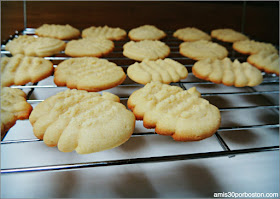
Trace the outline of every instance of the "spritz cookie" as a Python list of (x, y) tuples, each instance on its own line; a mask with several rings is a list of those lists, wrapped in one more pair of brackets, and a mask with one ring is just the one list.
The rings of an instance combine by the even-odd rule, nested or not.
[(130, 39), (135, 41), (148, 40), (159, 40), (165, 37), (166, 37), (166, 33), (163, 31), (157, 28), (156, 26), (152, 25), (144, 25), (133, 29), (129, 31), (128, 35)]
[(35, 34), (42, 37), (49, 37), (58, 39), (63, 40), (68, 40), (72, 39), (77, 38), (80, 36), (80, 31), (77, 29), (68, 24), (67, 25), (49, 24), (44, 24), (35, 30)]
[(123, 104), (119, 103), (120, 99), (115, 95), (104, 92), (102, 96), (98, 93), (73, 89), (69, 90), (69, 89), (48, 98), (36, 106), (32, 112), (29, 119), (33, 127), (33, 130), (36, 137), (43, 140), (46, 145), (52, 147), (57, 146), (60, 151), (67, 152), (75, 151), (80, 154), (86, 154), (109, 149), (119, 146), (128, 140), (134, 131), (135, 123), (135, 118), (132, 112), (128, 110)]
[(183, 28), (176, 30), (173, 34), (173, 36), (181, 40), (185, 41), (189, 41), (206, 40), (211, 40), (211, 39), (210, 35), (202, 31), (201, 30), (194, 27), (185, 27), (187, 28)]
[(43, 58), (26, 56), (19, 54), (18, 54), (10, 58), (8, 57), (2, 57), (1, 60), (1, 86), (22, 85), (26, 84), (30, 82), (35, 83), (53, 74), (53, 66), (52, 62)]
[(50, 56), (56, 54), (65, 49), (65, 42), (58, 39), (53, 38), (41, 37), (36, 38), (36, 37), (24, 35), (21, 35), (17, 38), (15, 38), (7, 43), (5, 49), (11, 53), (12, 55), (21, 54), (28, 56), (34, 56), (43, 57)]
[(114, 40), (120, 40), (125, 38), (126, 36), (126, 31), (120, 28), (114, 28), (106, 26), (99, 26), (97, 27), (94, 26), (87, 28), (82, 31), (82, 36), (83, 38), (88, 37), (98, 38), (99, 37), (104, 37), (105, 39)]
[(89, 38), (85, 38), (76, 40), (71, 40), (71, 41), (67, 43), (65, 50), (65, 54), (69, 56), (76, 57), (100, 57), (109, 54), (114, 48), (114, 42), (110, 40), (102, 38), (98, 38), (88, 37)]
[(141, 84), (146, 84), (152, 81), (157, 81), (168, 84), (172, 82), (177, 82), (187, 77), (188, 73), (188, 72), (185, 66), (180, 63), (169, 58), (165, 58), (167, 59), (159, 59), (155, 61), (149, 60), (144, 60), (140, 63), (136, 62), (128, 67), (127, 71), (127, 75), (134, 81)]
[(245, 54), (255, 54), (259, 52), (264, 50), (266, 51), (278, 53), (278, 51), (276, 48), (276, 47), (269, 43), (255, 41), (253, 40), (245, 40), (243, 41), (234, 42), (233, 45), (233, 49), (240, 53)]
[(55, 84), (59, 86), (66, 86), (69, 88), (75, 88), (80, 90), (95, 91), (99, 91), (111, 88), (116, 86), (120, 84), (125, 80), (126, 76), (122, 68), (116, 65), (115, 63), (107, 61), (108, 60), (92, 57), (85, 57), (81, 58), (71, 58), (62, 62), (55, 68), (54, 79)]
[(180, 44), (179, 49), (181, 55), (182, 53), (182, 55), (190, 58), (195, 60), (199, 60), (207, 58), (218, 59), (222, 59), (226, 57), (227, 57), (228, 53), (227, 49), (224, 47), (216, 43), (210, 41), (202, 40), (198, 40), (200, 41), (188, 42), (184, 42)]
[(144, 59), (153, 60), (162, 59), (168, 56), (170, 52), (170, 48), (164, 43), (160, 41), (144, 40), (143, 41), (135, 42), (136, 41), (131, 41), (127, 43), (123, 46), (123, 55), (131, 59), (133, 59), (139, 61), (143, 61)]
[(137, 119), (143, 119), (144, 128), (155, 128), (155, 132), (162, 135), (172, 136), (174, 140), (181, 141), (196, 141), (204, 139), (213, 135), (219, 128), (221, 120), (220, 112), (218, 108), (211, 104), (206, 100), (200, 97), (200, 93), (194, 87), (184, 91), (182, 88), (176, 86), (172, 86), (158, 82), (152, 82), (147, 84), (142, 88), (133, 92), (128, 100), (128, 106), (133, 112)]
[(237, 41), (248, 40), (249, 38), (243, 34), (239, 32), (232, 29), (227, 28), (225, 29), (220, 29), (212, 30), (211, 33), (211, 37), (212, 37), (225, 42), (232, 42), (232, 43)]
[(251, 55), (247, 58), (247, 62), (248, 62), (259, 69), (266, 72), (267, 73), (273, 73), (278, 75), (279, 77), (279, 54), (275, 52), (271, 52), (267, 51), (263, 50), (265, 51), (260, 51), (259, 53)]
[(26, 101), (26, 94), (21, 90), (16, 88), (4, 87), (2, 88), (1, 89), (1, 138), (3, 138), (4, 137), (6, 132), (15, 124), (17, 120), (21, 120), (28, 119), (30, 114), (32, 110), (32, 106)]
[(223, 84), (227, 86), (243, 87), (247, 86), (251, 86), (251, 87), (259, 85), (263, 80), (263, 78), (260, 70), (259, 70), (253, 66), (246, 62), (240, 63), (237, 59), (232, 62), (229, 58), (225, 58), (222, 60), (217, 59), (215, 60), (211, 59), (207, 59), (201, 60), (195, 63), (192, 69), (193, 74), (198, 78), (210, 81), (219, 84)]

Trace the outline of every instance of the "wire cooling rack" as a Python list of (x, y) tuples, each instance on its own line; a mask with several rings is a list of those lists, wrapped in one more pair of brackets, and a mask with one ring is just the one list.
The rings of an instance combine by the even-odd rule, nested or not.
[[(172, 36), (173, 31), (168, 30), (166, 38), (162, 40), (170, 47), (171, 51), (169, 57), (181, 63), (188, 69), (189, 73), (187, 78), (176, 83), (171, 83), (184, 89), (194, 86), (201, 92), (201, 96), (206, 99), (219, 108), (222, 116), (222, 123), (220, 127), (213, 137), (206, 139), (198, 144), (187, 142), (178, 144), (170, 138), (167, 142), (171, 146), (179, 147), (176, 145), (190, 145), (196, 149), (190, 152), (181, 152), (171, 154), (167, 153), (154, 154), (144, 153), (139, 156), (121, 156), (116, 159), (102, 159), (95, 161), (87, 161), (77, 158), (72, 161), (68, 160), (62, 163), (58, 163), (50, 164), (33, 161), (27, 166), (10, 166), (9, 164), (0, 170), (2, 174), (25, 172), (31, 172), (63, 170), (67, 170), (96, 167), (105, 166), (122, 165), (176, 161), (192, 159), (211, 158), (225, 156), (232, 158), (237, 155), (253, 153), (279, 150), (279, 79), (276, 75), (263, 73), (264, 81), (259, 86), (251, 87), (238, 88), (215, 84), (211, 82), (200, 80), (193, 76), (191, 69), (195, 61), (186, 57), (181, 56), (179, 52), (179, 46), (181, 42)], [(53, 82), (52, 76), (35, 84), (29, 84), (22, 86), (12, 86), (12, 87), (21, 89), (27, 92), (27, 100), (31, 105), (35, 106), (48, 97), (48, 93), (58, 92), (61, 88), (56, 86)], [(130, 40), (126, 39), (121, 41), (115, 41), (115, 47), (113, 52), (102, 58), (113, 62), (122, 67), (125, 73), (129, 65), (136, 62), (122, 55), (122, 46)], [(143, 86), (134, 82), (127, 77), (123, 83), (110, 91), (120, 97), (122, 103), (125, 105), (130, 94)], [(21, 139), (23, 138), (9, 139), (7, 135), (1, 142), (1, 148), (8, 153), (12, 150), (16, 150), (16, 146), (36, 143), (45, 144), (40, 140), (35, 138)], [(158, 135), (152, 130), (144, 129), (141, 122), (137, 121), (136, 124), (139, 128), (135, 130), (131, 139), (140, 137), (151, 138)], [(229, 56), (232, 60), (237, 59), (241, 62), (246, 61), (247, 56), (240, 54), (233, 50), (231, 44), (214, 40), (218, 43), (226, 47), (229, 52)], [(63, 51), (53, 56), (44, 58), (53, 62), (55, 68), (62, 61), (70, 58)], [(22, 34), (29, 35), (34, 35), (35, 29), (31, 28), (26, 28), (25, 30), (15, 33), (10, 39), (17, 37)], [(213, 142), (214, 145), (218, 145), (217, 149), (213, 150), (201, 149), (209, 142)], [(1, 56), (11, 56), (10, 52), (5, 50), (5, 42), (1, 45)], [(260, 140), (255, 140), (253, 144), (248, 144), (248, 140), (259, 134)], [(27, 160), (28, 156), (17, 160), (23, 162)], [(43, 155), (52, 152), (42, 151)], [(238, 144), (231, 141), (240, 140)], [(65, 153), (58, 152), (61, 157)], [(30, 134), (34, 134), (31, 129)], [(161, 145), (158, 147), (167, 147)], [(3, 154), (7, 156), (10, 154)]]

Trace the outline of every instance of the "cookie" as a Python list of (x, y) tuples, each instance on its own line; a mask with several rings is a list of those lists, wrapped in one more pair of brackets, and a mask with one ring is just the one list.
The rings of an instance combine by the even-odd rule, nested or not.
[(259, 69), (266, 72), (267, 73), (274, 73), (278, 75), (279, 77), (279, 54), (275, 52), (264, 51), (260, 51), (259, 53), (251, 55), (247, 58), (247, 62), (248, 62)]
[(160, 41), (144, 40), (143, 41), (135, 42), (136, 41), (131, 41), (123, 45), (123, 55), (131, 59), (133, 59), (139, 61), (143, 61), (144, 59), (153, 60), (162, 59), (168, 56), (170, 52), (170, 48), (164, 43)]
[(230, 42), (232, 43), (237, 41), (248, 40), (249, 38), (243, 34), (239, 32), (232, 29), (226, 28), (224, 29), (220, 29), (212, 30), (211, 33), (211, 37), (212, 37), (225, 42)]
[(26, 84), (30, 82), (35, 83), (53, 74), (53, 66), (52, 62), (43, 58), (26, 56), (19, 54), (18, 54), (10, 58), (8, 57), (2, 57), (1, 62), (1, 86), (22, 85)]
[(126, 109), (126, 108), (123, 104), (119, 103), (119, 98), (115, 95), (104, 92), (102, 96), (98, 93), (73, 89), (69, 90), (69, 89), (48, 98), (36, 106), (32, 112), (29, 119), (36, 137), (43, 140), (46, 145), (52, 147), (57, 146), (60, 151), (65, 152), (70, 152), (74, 150), (80, 154), (87, 154), (117, 147), (127, 141), (133, 133), (135, 125), (135, 118), (132, 112)]
[(275, 53), (278, 53), (278, 50), (272, 44), (263, 42), (260, 42), (252, 40), (245, 40), (243, 41), (234, 42), (233, 45), (233, 49), (240, 53), (245, 54), (255, 54), (263, 50)]
[(43, 37), (36, 37), (24, 35), (21, 35), (17, 38), (15, 38), (7, 43), (5, 49), (11, 53), (12, 55), (21, 54), (28, 56), (34, 56), (43, 57), (50, 56), (56, 54), (65, 49), (65, 42), (58, 39)]
[(233, 62), (228, 58), (221, 60), (215, 59), (217, 60), (207, 59), (201, 60), (197, 62), (193, 65), (192, 70), (193, 74), (198, 78), (210, 81), (219, 84), (221, 83), (227, 86), (243, 87), (248, 86), (252, 86), (250, 87), (256, 86), (263, 82), (263, 78), (261, 72), (256, 68), (246, 62), (240, 63), (237, 59)]
[(1, 138), (3, 138), (4, 137), (6, 132), (15, 124), (17, 120), (21, 120), (28, 119), (30, 114), (32, 110), (32, 106), (26, 101), (26, 95), (22, 90), (14, 88), (7, 87), (3, 87), (2, 89), (1, 87)]
[(88, 37), (98, 38), (99, 37), (104, 37), (105, 39), (114, 40), (120, 40), (125, 38), (126, 36), (126, 31), (120, 28), (114, 28), (106, 26), (99, 26), (97, 27), (94, 26), (87, 28), (82, 31), (82, 36), (83, 38)]
[(178, 62), (168, 58), (164, 59), (164, 60), (160, 59), (153, 61), (149, 60), (145, 60), (140, 63), (136, 62), (128, 67), (127, 71), (127, 75), (134, 81), (141, 84), (146, 84), (152, 81), (158, 81), (163, 83), (168, 84), (172, 82), (177, 82), (187, 77), (188, 73), (188, 72), (185, 66)]
[(94, 38), (88, 37), (90, 38), (85, 38), (77, 40), (71, 40), (71, 41), (67, 43), (65, 50), (65, 54), (69, 56), (76, 57), (100, 57), (109, 54), (114, 48), (114, 43), (110, 40), (109, 40), (102, 38)]
[(200, 97), (200, 93), (194, 87), (188, 90), (184, 90), (181, 88), (176, 86), (172, 86), (158, 82), (152, 82), (147, 84), (142, 88), (132, 93), (128, 100), (128, 106), (133, 112), (137, 119), (143, 119), (144, 128), (155, 128), (155, 132), (162, 135), (172, 136), (174, 140), (181, 141), (197, 141), (211, 136), (216, 132), (220, 125), (221, 118), (219, 109), (206, 100)]
[(149, 40), (159, 40), (165, 37), (166, 37), (166, 33), (163, 31), (159, 29), (155, 26), (151, 25), (144, 25), (130, 30), (128, 34), (129, 38), (134, 41)]
[(67, 25), (49, 24), (44, 24), (35, 30), (35, 34), (42, 37), (49, 37), (58, 39), (63, 40), (68, 40), (72, 39), (77, 38), (80, 36), (80, 31), (77, 29), (68, 24)]
[(227, 57), (228, 53), (227, 49), (224, 47), (216, 43), (210, 41), (202, 40), (198, 40), (200, 41), (188, 42), (184, 42), (180, 44), (179, 49), (181, 55), (182, 53), (182, 55), (190, 58), (196, 60), (201, 60), (207, 58), (218, 59), (222, 59), (226, 57)]
[(182, 28), (177, 30), (173, 33), (173, 37), (175, 37), (181, 40), (185, 41), (189, 41), (206, 40), (211, 40), (211, 36), (206, 33), (202, 31), (201, 30), (194, 27), (185, 27), (187, 28)]
[(122, 68), (118, 66), (114, 63), (106, 60), (93, 57), (84, 57), (82, 58), (73, 58), (66, 60), (62, 62), (56, 67), (54, 75), (54, 81), (56, 85), (61, 86), (66, 86), (70, 88), (75, 88), (80, 90), (95, 91), (99, 91), (111, 88), (116, 86), (120, 84), (125, 80), (126, 76)]

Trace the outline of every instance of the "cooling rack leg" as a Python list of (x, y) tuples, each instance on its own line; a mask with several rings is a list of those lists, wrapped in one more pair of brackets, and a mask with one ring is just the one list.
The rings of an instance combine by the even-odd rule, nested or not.
[[(28, 92), (26, 100), (27, 99), (28, 101), (33, 92), (35, 88), (30, 88), (32, 89)], [(34, 83), (33, 86), (36, 86), (37, 84), (38, 83)]]
[[(220, 133), (216, 132), (215, 135), (219, 143), (224, 150), (225, 151), (231, 151), (231, 150), (224, 140), (223, 139), (219, 134)], [(230, 155), (227, 157), (231, 158), (236, 156), (235, 155)]]

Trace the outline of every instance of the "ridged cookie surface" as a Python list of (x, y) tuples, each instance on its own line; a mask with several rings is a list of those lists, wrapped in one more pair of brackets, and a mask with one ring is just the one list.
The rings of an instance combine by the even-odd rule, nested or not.
[(54, 82), (59, 86), (66, 86), (70, 88), (76, 88), (80, 90), (95, 91), (99, 91), (111, 88), (116, 86), (120, 84), (125, 80), (126, 76), (122, 68), (118, 66), (114, 63), (106, 60), (93, 57), (84, 57), (82, 58), (71, 58), (62, 62), (56, 67), (54, 75)]
[(251, 55), (247, 58), (247, 62), (248, 62), (259, 69), (264, 71), (267, 73), (274, 73), (278, 75), (279, 77), (279, 54), (275, 52), (264, 51), (260, 51), (259, 53)]
[(226, 59), (220, 60), (216, 59), (216, 60), (207, 59), (196, 62), (192, 68), (193, 74), (198, 78), (206, 80), (219, 84), (221, 83), (228, 86), (242, 87), (249, 86), (253, 87), (262, 83), (263, 79), (261, 72), (256, 68), (246, 62), (240, 63), (237, 59), (233, 62), (228, 58), (224, 58)]
[(210, 104), (207, 100), (200, 98), (200, 94), (194, 87), (188, 90), (184, 90), (179, 87), (160, 83), (158, 82), (152, 82), (147, 84), (142, 88), (132, 93), (128, 100), (128, 106), (134, 113), (137, 119), (143, 119), (144, 126), (147, 128), (155, 128), (155, 132), (159, 134), (172, 136), (174, 140), (183, 141), (197, 141), (211, 136), (216, 132), (220, 125), (221, 117), (218, 108)]
[(144, 25), (133, 29), (129, 31), (128, 35), (130, 39), (135, 41), (148, 40), (159, 40), (165, 37), (166, 35), (167, 34), (163, 31), (159, 29), (155, 26), (151, 25)]
[(36, 35), (44, 37), (50, 37), (59, 39), (64, 40), (72, 39), (77, 38), (80, 36), (80, 31), (77, 29), (68, 24), (64, 25), (52, 24), (43, 24), (43, 25), (36, 29), (35, 32)]
[(137, 62), (129, 66), (127, 70), (127, 75), (134, 81), (141, 84), (146, 84), (152, 81), (157, 81), (168, 84), (172, 82), (177, 82), (187, 77), (188, 73), (186, 67), (178, 62), (168, 58), (164, 59), (164, 60), (160, 59), (153, 61), (149, 60), (145, 60), (140, 63)]
[(32, 110), (32, 106), (26, 101), (26, 95), (22, 90), (14, 88), (6, 87), (2, 88), (1, 89), (1, 138), (4, 138), (3, 137), (8, 130), (15, 124), (18, 119), (22, 120), (24, 119), (28, 119), (29, 115)]
[(8, 57), (3, 57), (1, 60), (1, 86), (22, 85), (26, 84), (30, 82), (34, 83), (39, 81), (53, 74), (53, 66), (52, 62), (47, 60), (43, 58), (35, 57), (31, 57), (18, 54), (10, 58)]
[(123, 46), (123, 55), (129, 58), (139, 61), (143, 61), (144, 59), (153, 60), (162, 59), (168, 56), (170, 52), (170, 48), (164, 43), (160, 41), (145, 40), (137, 42), (131, 41), (127, 43)]
[(245, 41), (241, 41), (235, 42), (233, 44), (233, 49), (243, 54), (255, 54), (259, 52), (264, 50), (267, 51), (274, 52), (278, 53), (277, 49), (271, 44), (270, 43), (260, 42), (252, 40), (243, 40)]
[(36, 106), (32, 112), (29, 119), (32, 125), (35, 136), (44, 140), (45, 144), (49, 146), (58, 146), (58, 149), (63, 152), (70, 152), (74, 150), (80, 154), (84, 154), (96, 152), (116, 147), (127, 141), (130, 137), (134, 130), (135, 124), (135, 118), (132, 112), (126, 109), (126, 108), (123, 104), (119, 103), (119, 98), (113, 94), (104, 92), (102, 96), (97, 93), (73, 89), (61, 92), (47, 99)]
[(233, 42), (245, 40), (248, 40), (249, 38), (243, 34), (239, 32), (232, 29), (227, 28), (225, 29), (220, 29), (212, 30), (211, 33), (211, 37), (212, 37), (225, 42)]
[(185, 41), (189, 41), (206, 40), (211, 40), (211, 36), (206, 33), (202, 31), (201, 30), (194, 27), (185, 27), (187, 28), (183, 28), (176, 30), (173, 34), (173, 36), (181, 40)]
[(179, 49), (181, 55), (182, 53), (182, 55), (190, 58), (195, 60), (199, 60), (207, 58), (218, 59), (222, 59), (226, 57), (227, 57), (228, 53), (227, 49), (224, 47), (216, 43), (210, 41), (202, 40), (197, 40), (199, 41), (189, 42), (184, 42), (180, 44)]
[(82, 31), (82, 36), (83, 38), (88, 37), (95, 37), (93, 38), (103, 37), (110, 40), (120, 40), (125, 38), (126, 36), (126, 31), (120, 28), (114, 28), (106, 26), (99, 26), (97, 27), (93, 26), (88, 28), (87, 28)]
[(67, 43), (65, 50), (65, 54), (69, 56), (76, 57), (87, 57), (85, 56), (92, 57), (100, 57), (110, 53), (113, 49), (114, 47), (114, 43), (110, 40), (109, 40), (102, 38), (94, 38), (88, 37), (90, 38), (85, 38), (77, 40), (71, 40), (71, 41)]
[(41, 37), (36, 38), (36, 37), (24, 35), (20, 35), (19, 37), (12, 40), (8, 42), (5, 48), (6, 50), (10, 51), (11, 55), (22, 54), (28, 56), (36, 56), (41, 57), (50, 56), (60, 52), (61, 51), (65, 49), (65, 42), (58, 39), (53, 38)]

